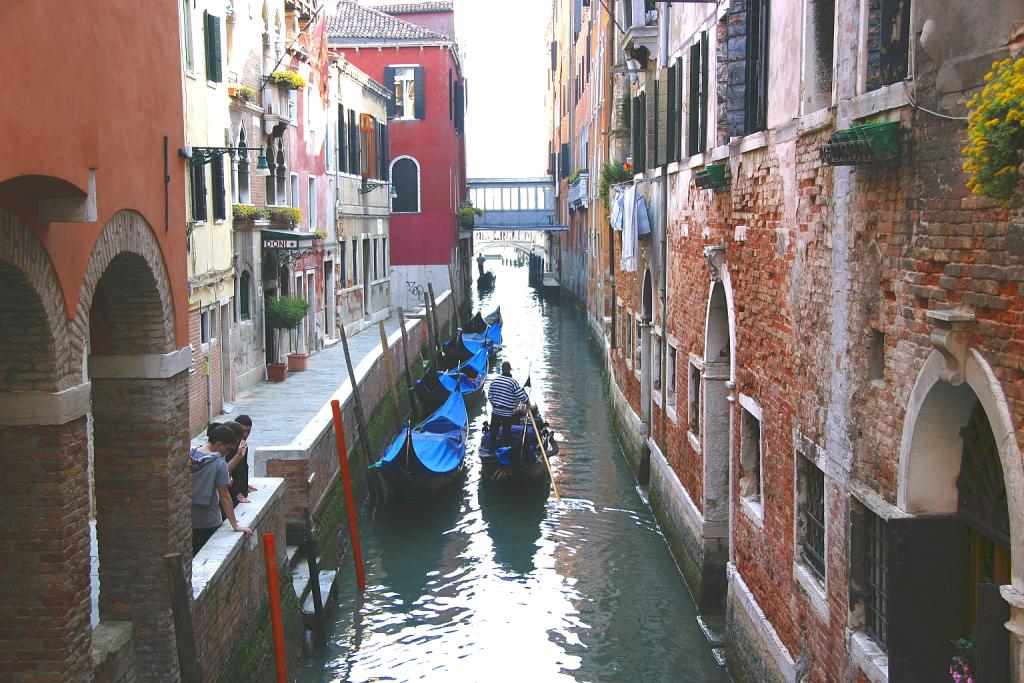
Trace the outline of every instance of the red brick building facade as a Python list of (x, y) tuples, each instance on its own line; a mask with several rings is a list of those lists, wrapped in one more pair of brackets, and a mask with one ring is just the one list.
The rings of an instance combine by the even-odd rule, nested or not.
[[(621, 27), (613, 52), (590, 67), (604, 78), (611, 113), (606, 158), (634, 164), (638, 191), (649, 205), (652, 233), (637, 240), (638, 268), (624, 273), (620, 261), (623, 232), (615, 232), (614, 311), (602, 320), (602, 282), (581, 272), (563, 275), (563, 281), (583, 280), (593, 326), (604, 328), (615, 406), (625, 443), (698, 606), (706, 614), (724, 613), (729, 669), (736, 680), (944, 680), (953, 656), (952, 639), (971, 639), (978, 680), (1023, 680), (1024, 474), (1019, 447), (1024, 408), (1020, 403), (1021, 265), (1019, 214), (970, 194), (960, 165), (966, 103), (994, 61), (1013, 55), (1023, 14), (1016, 3), (996, 3), (983, 11), (925, 2), (856, 1), (781, 3), (753, 0), (709, 5), (609, 2)], [(865, 130), (892, 136), (890, 145), (859, 159), (865, 147), (836, 145)], [(590, 241), (609, 230), (606, 223), (589, 220)], [(856, 125), (889, 123), (879, 128), (841, 133)], [(559, 3), (571, 23), (572, 3)], [(579, 139), (551, 138), (578, 147)]]

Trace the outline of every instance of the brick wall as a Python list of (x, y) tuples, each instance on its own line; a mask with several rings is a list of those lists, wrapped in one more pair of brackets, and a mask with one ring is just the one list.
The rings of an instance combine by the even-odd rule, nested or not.
[[(193, 560), (193, 611), (197, 653), (204, 681), (237, 680), (224, 668), (241, 644), (259, 624), (268, 604), (265, 560), (262, 536), (267, 533), (274, 534), (277, 565), (281, 574), (286, 575), (285, 511), (283, 485), (280, 480), (263, 478), (253, 482), (260, 490), (251, 496), (252, 504), (236, 508), (240, 523), (251, 527), (254, 536), (248, 538), (223, 525)], [(269, 641), (261, 644), (268, 650), (271, 645)]]
[[(222, 412), (223, 400), (220, 315), (222, 310), (219, 305), (212, 308), (216, 313), (216, 329), (211, 333), (217, 338), (204, 346), (201, 342), (201, 330), (200, 309), (189, 311), (189, 326), (190, 342), (194, 350), (192, 366), (194, 372), (190, 374), (188, 398), (189, 412), (189, 433), (194, 435), (204, 430), (209, 421), (211, 403), (214, 417)], [(209, 363), (209, 380), (207, 376), (206, 362)]]

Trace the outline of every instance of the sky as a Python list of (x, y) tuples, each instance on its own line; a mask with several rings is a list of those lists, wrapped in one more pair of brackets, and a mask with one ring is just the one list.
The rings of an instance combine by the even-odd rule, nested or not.
[[(467, 174), (469, 178), (533, 177), (546, 175), (548, 125), (545, 112), (545, 100), (550, 54), (546, 34), (551, 15), (552, 0), (454, 0), (456, 32), (468, 93), (466, 118)], [(410, 4), (419, 0), (361, 0), (363, 5)], [(337, 0), (327, 0), (329, 14)]]
[(468, 81), (467, 136), (467, 177), (525, 177), (546, 175), (548, 128), (544, 105), (547, 85), (549, 53), (546, 34), (551, 14), (551, 0), (455, 0), (456, 31), (462, 53), (464, 73)]

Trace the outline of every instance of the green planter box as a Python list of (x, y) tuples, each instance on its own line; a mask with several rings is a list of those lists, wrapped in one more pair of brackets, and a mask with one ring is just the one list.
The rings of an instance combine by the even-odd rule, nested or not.
[(695, 173), (694, 180), (697, 187), (703, 189), (719, 189), (727, 187), (729, 183), (726, 164), (721, 163), (709, 165)]
[(890, 165), (899, 163), (900, 158), (899, 123), (894, 121), (859, 125), (834, 132), (821, 150), (822, 159), (826, 164), (834, 166), (849, 165)]

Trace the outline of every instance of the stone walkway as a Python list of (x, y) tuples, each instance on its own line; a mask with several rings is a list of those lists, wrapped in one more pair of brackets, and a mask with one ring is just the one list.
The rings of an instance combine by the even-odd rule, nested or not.
[[(263, 382), (237, 395), (231, 405), (232, 411), (214, 418), (218, 422), (224, 422), (244, 413), (253, 419), (253, 430), (249, 439), (250, 449), (290, 444), (344, 382), (348, 377), (341, 341), (308, 358), (308, 370), (296, 373), (290, 372), (284, 383)], [(357, 367), (360, 361), (381, 345), (377, 324), (347, 338), (353, 367)], [(394, 315), (384, 320), (385, 331), (389, 336), (399, 329), (398, 316)], [(205, 439), (205, 432), (193, 438), (193, 446), (200, 445)]]

